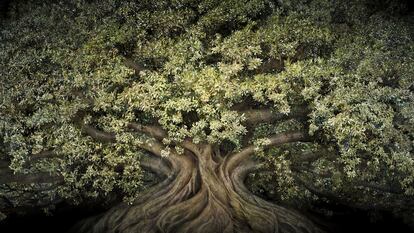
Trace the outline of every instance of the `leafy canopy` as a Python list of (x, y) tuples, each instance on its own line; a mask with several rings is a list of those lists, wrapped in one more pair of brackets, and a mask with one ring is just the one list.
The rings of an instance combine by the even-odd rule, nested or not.
[[(149, 139), (126, 130), (127, 123), (160, 124), (169, 134), (163, 142), (167, 147), (186, 138), (192, 138), (194, 142), (206, 142), (239, 150), (243, 145), (243, 136), (253, 130), (253, 143), (260, 144), (262, 138), (282, 130), (297, 129), (306, 131), (316, 139), (313, 143), (298, 143), (258, 154), (278, 173), (279, 192), (299, 194), (293, 173), (298, 172), (320, 188), (339, 192), (352, 190), (360, 183), (371, 183), (396, 187), (406, 195), (414, 195), (414, 159), (413, 154), (414, 126), (414, 60), (413, 27), (409, 22), (372, 9), (366, 1), (351, 1), (346, 3), (324, 0), (304, 1), (236, 0), (218, 1), (214, 0), (130, 1), (103, 0), (99, 1), (76, 0), (72, 1), (33, 1), (15, 4), (0, 33), (0, 74), (1, 80), (0, 157), (11, 162), (10, 168), (21, 173), (44, 171), (63, 176), (64, 184), (59, 186), (58, 193), (66, 198), (95, 197), (119, 189), (132, 199), (141, 190), (143, 174), (138, 162), (146, 154), (136, 146)], [(299, 107), (309, 112), (304, 121), (293, 120), (279, 124), (263, 124), (251, 130), (245, 126), (246, 117), (240, 109), (271, 109), (274, 114), (291, 114)], [(103, 131), (116, 133), (116, 144), (98, 142), (84, 135), (81, 125), (91, 125)], [(313, 162), (299, 163), (303, 151), (317, 151), (321, 148), (328, 148), (328, 153), (321, 153)], [(32, 165), (33, 155), (51, 149), (58, 156)], [(375, 189), (360, 188), (371, 193)]]

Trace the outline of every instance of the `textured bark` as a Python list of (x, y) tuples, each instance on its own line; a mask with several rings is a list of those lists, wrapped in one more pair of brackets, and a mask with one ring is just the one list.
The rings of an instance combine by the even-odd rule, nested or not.
[(242, 114), (246, 117), (245, 124), (248, 126), (256, 125), (262, 123), (272, 123), (285, 120), (294, 119), (301, 119), (306, 118), (306, 117), (309, 112), (309, 110), (304, 106), (294, 106), (289, 114), (279, 113), (275, 112), (270, 109), (254, 109), (248, 110), (240, 111), (238, 112)]
[[(8, 216), (20, 216), (30, 214), (43, 214), (43, 209), (48, 208), (63, 202), (63, 199), (57, 195), (52, 197), (48, 194), (64, 183), (63, 177), (49, 172), (32, 170), (28, 173), (24, 173), (16, 171), (10, 168), (10, 160), (0, 160), (0, 212)], [(30, 159), (24, 165), (24, 167), (34, 166), (35, 163), (45, 159), (56, 158), (57, 156), (53, 151), (44, 151), (39, 153), (29, 155)]]
[[(135, 232), (156, 233), (257, 233), (296, 232), (300, 233), (311, 232), (322, 232), (309, 220), (297, 212), (266, 201), (252, 194), (244, 185), (244, 181), (248, 173), (261, 166), (249, 158), (241, 160), (239, 152), (222, 160), (213, 159), (219, 156), (211, 145), (197, 145), (191, 144), (191, 151), (187, 149), (183, 155), (173, 154), (167, 158), (169, 165), (168, 169), (164, 167), (162, 173), (167, 172), (167, 179), (143, 193), (133, 205), (121, 204), (101, 215), (93, 217), (79, 223), (73, 228), (72, 232), (83, 233)], [(157, 169), (149, 159), (146, 166), (151, 169)], [(277, 140), (285, 138), (287, 142), (292, 138), (285, 135)]]

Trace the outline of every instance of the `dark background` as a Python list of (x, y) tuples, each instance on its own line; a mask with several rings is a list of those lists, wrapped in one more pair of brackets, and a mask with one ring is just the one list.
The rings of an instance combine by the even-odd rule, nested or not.
[[(53, 216), (47, 216), (41, 213), (32, 214), (25, 216), (10, 216), (4, 221), (0, 222), (0, 233), (6, 233), (35, 232), (48, 233), (64, 233), (70, 229), (76, 222), (83, 219), (100, 213), (104, 209), (85, 207), (75, 207), (64, 204), (59, 206), (58, 206)], [(335, 207), (338, 209), (332, 217), (322, 220), (329, 222), (329, 233), (368, 233), (372, 232), (377, 233), (414, 233), (414, 229), (411, 229), (400, 220), (395, 218), (389, 213), (382, 213), (382, 220), (373, 222), (367, 212), (349, 209), (342, 207), (341, 208)]]
[(0, 17), (4, 17), (6, 14), (8, 8), (9, 2), (10, 4), (11, 0), (0, 0)]
[[(400, 13), (405, 15), (406, 14), (410, 14), (414, 12), (414, 0), (373, 0), (369, 1), (372, 2), (372, 6), (377, 7), (380, 9), (386, 9), (390, 4), (394, 4), (397, 3), (406, 6)], [(3, 18), (7, 16), (7, 10), (10, 3), (10, 2), (17, 1), (31, 1), (29, 0), (0, 0), (0, 17), (4, 17)], [(346, 0), (335, 0), (338, 1), (348, 1)]]

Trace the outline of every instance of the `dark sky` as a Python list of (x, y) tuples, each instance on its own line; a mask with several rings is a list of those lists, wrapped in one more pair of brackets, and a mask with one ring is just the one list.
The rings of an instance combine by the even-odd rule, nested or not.
[[(379, 6), (384, 5), (382, 6), (386, 6), (392, 3), (402, 4), (406, 6), (404, 10), (405, 12), (404, 11), (405, 14), (410, 13), (414, 11), (414, 0), (371, 0), (372, 4)], [(13, 1), (23, 1), (21, 0), (0, 0), (0, 16), (2, 16), (4, 17), (7, 11), (8, 5)]]
[(7, 11), (7, 10), (9, 3), (12, 0), (0, 0), (0, 16), (4, 16)]

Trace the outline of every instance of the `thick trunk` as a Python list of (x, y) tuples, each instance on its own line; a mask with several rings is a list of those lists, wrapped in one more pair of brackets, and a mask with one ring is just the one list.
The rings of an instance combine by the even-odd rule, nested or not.
[(266, 201), (254, 195), (245, 187), (244, 182), (245, 176), (257, 166), (251, 159), (241, 162), (231, 160), (236, 158), (229, 157), (221, 161), (216, 160), (211, 146), (203, 146), (192, 152), (188, 151), (183, 155), (175, 155), (171, 158), (170, 171), (172, 175), (168, 175), (166, 179), (143, 194), (133, 205), (121, 204), (102, 215), (91, 218), (80, 223), (74, 228), (72, 232), (105, 233), (113, 232), (178, 233), (241, 233), (312, 232), (321, 232), (312, 222), (296, 212)]

